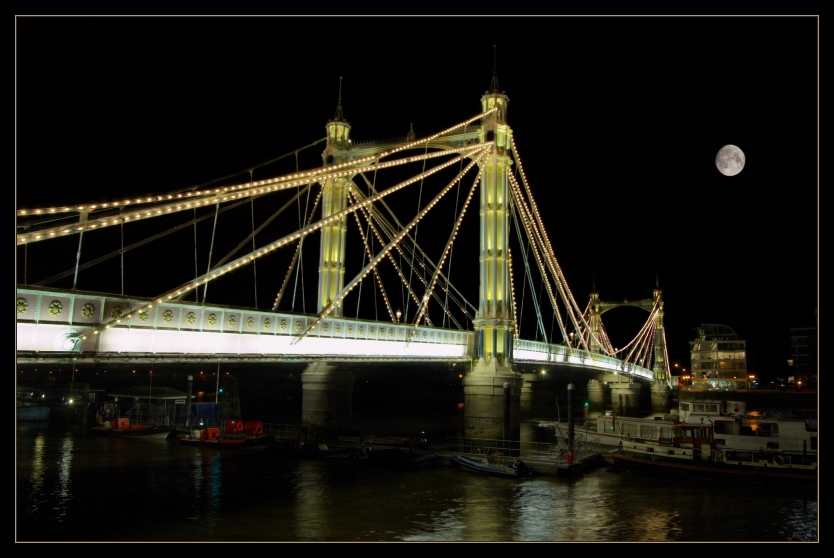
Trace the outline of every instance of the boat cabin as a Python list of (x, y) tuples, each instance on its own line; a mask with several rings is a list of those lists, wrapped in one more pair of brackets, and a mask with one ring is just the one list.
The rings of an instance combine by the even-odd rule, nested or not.
[(739, 401), (703, 400), (691, 400), (689, 401), (679, 401), (679, 407), (678, 412), (680, 421), (684, 423), (695, 423), (704, 422), (700, 419), (714, 419), (715, 417), (724, 416), (741, 417), (746, 415), (746, 403)]

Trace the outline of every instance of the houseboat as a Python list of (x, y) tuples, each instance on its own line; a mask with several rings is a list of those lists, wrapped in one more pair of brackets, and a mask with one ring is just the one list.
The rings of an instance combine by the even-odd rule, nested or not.
[(604, 431), (595, 433), (610, 444), (612, 434), (619, 437), (616, 448), (608, 452), (615, 464), (631, 469), (659, 474), (668, 474), (693, 478), (748, 480), (755, 482), (797, 483), (817, 483), (818, 426), (816, 417), (805, 417), (789, 412), (746, 413), (746, 403), (738, 401), (680, 401), (677, 416), (667, 420), (662, 417), (658, 420), (600, 417), (597, 425)]

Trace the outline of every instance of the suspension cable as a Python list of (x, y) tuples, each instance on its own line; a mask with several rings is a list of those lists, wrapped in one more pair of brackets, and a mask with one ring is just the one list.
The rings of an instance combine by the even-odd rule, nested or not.
[[(219, 207), (220, 205), (218, 200), (215, 207), (215, 214), (211, 240), (208, 258), (207, 270), (206, 274), (210, 273), (211, 269), (211, 262), (213, 251), (215, 237), (217, 226), (217, 222), (219, 214)], [(204, 283), (203, 298), (203, 303), (205, 303), (207, 298), (207, 293), (208, 281)]]
[[(255, 228), (254, 209), (254, 204), (255, 198), (254, 196), (250, 198), (251, 220), (252, 253), (256, 252)], [(258, 309), (258, 300), (257, 296), (258, 292), (256, 266), (257, 262), (253, 262), (254, 298), (255, 308)], [(250, 177), (250, 182), (253, 182), (253, 175), (254, 169), (249, 169)]]

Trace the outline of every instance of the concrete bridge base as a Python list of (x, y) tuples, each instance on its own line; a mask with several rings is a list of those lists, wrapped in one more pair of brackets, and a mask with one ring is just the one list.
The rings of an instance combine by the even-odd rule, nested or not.
[(533, 417), (536, 402), (536, 386), (539, 375), (534, 372), (522, 372), (523, 381), (521, 389), (520, 402), (520, 416), (522, 420), (527, 420)]
[(671, 401), (671, 390), (665, 382), (656, 381), (651, 384), (651, 395), (652, 413), (667, 413), (670, 411)]
[[(507, 438), (504, 425), (508, 425), (509, 439), (518, 440), (520, 435), (520, 415), (522, 386), (524, 380), (521, 373), (515, 371), (505, 364), (499, 364), (494, 360), (488, 363), (481, 360), (473, 366), (472, 370), (465, 374), (463, 381), (464, 401), (464, 427), (466, 437), (503, 440)], [(509, 402), (504, 399), (504, 383), (508, 383), (509, 393)], [(507, 402), (509, 409), (504, 408)]]
[(352, 415), (354, 374), (349, 371), (340, 369), (336, 366), (323, 362), (316, 362), (309, 365), (301, 375), (302, 395), (302, 424), (308, 426), (348, 425), (352, 424)]
[(603, 414), (605, 410), (605, 384), (596, 379), (590, 379), (587, 385), (587, 390), (589, 406), (589, 416), (597, 416)]
[(640, 405), (640, 393), (642, 386), (637, 383), (628, 383), (625, 382), (621, 383), (610, 384), (612, 408), (617, 415), (626, 416), (634, 416), (639, 411)]

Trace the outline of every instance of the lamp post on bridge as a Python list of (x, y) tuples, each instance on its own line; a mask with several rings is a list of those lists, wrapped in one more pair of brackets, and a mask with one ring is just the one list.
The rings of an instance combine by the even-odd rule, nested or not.
[(400, 323), (402, 312), (401, 314), (401, 310), (398, 309), (396, 312), (396, 323)]

